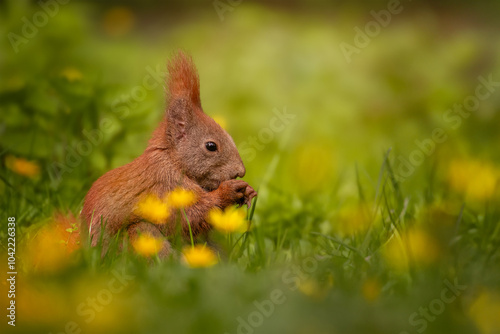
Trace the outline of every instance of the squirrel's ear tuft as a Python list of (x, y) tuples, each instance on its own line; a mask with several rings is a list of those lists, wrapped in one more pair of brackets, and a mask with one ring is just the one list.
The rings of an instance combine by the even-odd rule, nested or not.
[(168, 83), (169, 97), (171, 102), (176, 99), (184, 99), (201, 108), (199, 81), (199, 77), (196, 69), (191, 57), (179, 50), (168, 63)]

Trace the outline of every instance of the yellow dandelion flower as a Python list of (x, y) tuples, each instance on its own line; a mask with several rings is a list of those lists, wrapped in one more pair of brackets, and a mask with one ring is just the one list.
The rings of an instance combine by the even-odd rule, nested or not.
[(409, 244), (411, 250), (411, 254), (414, 260), (420, 263), (427, 264), (433, 263), (439, 258), (440, 254), (440, 248), (436, 240), (430, 235), (426, 232), (422, 230), (416, 229), (418, 230), (413, 230), (407, 235), (406, 239)]
[(31, 178), (37, 177), (40, 173), (40, 169), (39, 165), (35, 162), (31, 161), (21, 158), (17, 158), (10, 155), (6, 157), (5, 162), (7, 167), (17, 174)]
[(161, 224), (165, 223), (170, 214), (168, 204), (164, 201), (163, 201), (156, 196), (152, 194), (146, 196), (141, 200), (138, 203), (134, 211), (135, 214), (149, 221), (157, 224)]
[(379, 281), (375, 279), (371, 278), (370, 278), (366, 280), (365, 281), (362, 286), (362, 293), (364, 297), (367, 301), (371, 302), (377, 299), (379, 296), (381, 292), (381, 285)]
[(208, 217), (208, 222), (218, 230), (226, 233), (241, 232), (245, 230), (246, 226), (245, 224), (246, 220), (245, 213), (242, 209), (238, 209), (234, 207), (228, 207), (223, 211), (218, 208), (213, 209), (209, 212)]
[(448, 168), (448, 181), (453, 189), (466, 195), (467, 199), (472, 200), (482, 200), (490, 198), (494, 195), (498, 182), (500, 179), (500, 172), (492, 164), (478, 161), (457, 160), (451, 162)]
[(227, 123), (226, 119), (223, 116), (217, 115), (213, 116), (212, 119), (224, 129), (227, 130)]
[(163, 244), (163, 241), (151, 236), (147, 234), (142, 234), (136, 239), (132, 243), (133, 249), (134, 247), (135, 252), (143, 256), (147, 257), (155, 255), (159, 252)]
[(167, 202), (171, 207), (176, 208), (188, 207), (196, 203), (197, 197), (196, 199), (196, 194), (192, 191), (184, 189), (179, 187), (179, 188), (174, 189), (171, 193), (167, 195)]
[(370, 212), (368, 206), (364, 205), (356, 205), (352, 206), (348, 206), (344, 207), (339, 211), (337, 219), (334, 227), (340, 234), (345, 235), (353, 235), (365, 231), (370, 227), (372, 220), (370, 217)]
[(60, 75), (65, 78), (70, 82), (78, 81), (82, 79), (83, 76), (81, 72), (77, 69), (73, 67), (67, 67), (61, 71)]
[(430, 265), (436, 262), (440, 256), (440, 248), (438, 242), (430, 235), (426, 232), (420, 229), (412, 229), (403, 236), (401, 242), (395, 237), (392, 238), (386, 246), (383, 252), (383, 256), (388, 264), (395, 269), (399, 270), (403, 270), (407, 269), (409, 260), (414, 261), (415, 264), (424, 265)]
[(472, 304), (469, 310), (469, 314), (476, 324), (479, 329), (481, 334), (492, 334), (500, 332), (500, 295), (495, 293), (491, 291), (483, 291), (475, 300)]
[(182, 252), (183, 254), (183, 260), (190, 268), (209, 267), (215, 265), (218, 261), (216, 254), (209, 248), (204, 245), (197, 245), (193, 247), (188, 246), (184, 248)]
[(400, 242), (396, 236), (393, 236), (385, 246), (383, 250), (382, 254), (387, 264), (391, 267), (397, 270), (404, 271), (408, 268), (408, 259), (407, 255), (406, 248), (402, 241)]
[(39, 272), (56, 272), (66, 267), (75, 259), (70, 256), (80, 246), (77, 242), (77, 233), (67, 232), (74, 229), (67, 229), (66, 221), (60, 220), (51, 222), (37, 230), (33, 236), (22, 250), (24, 260), (24, 264), (28, 270), (33, 270)]
[(325, 298), (329, 291), (331, 287), (332, 286), (326, 285), (321, 285), (320, 283), (313, 279), (307, 279), (305, 280), (301, 280), (298, 284), (297, 286), (300, 292), (305, 295), (309, 297), (314, 299), (321, 300)]

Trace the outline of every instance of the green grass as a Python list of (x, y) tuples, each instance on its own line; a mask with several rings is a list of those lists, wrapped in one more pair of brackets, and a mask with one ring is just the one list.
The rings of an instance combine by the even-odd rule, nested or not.
[[(408, 9), (347, 64), (338, 46), (343, 41), (352, 42), (354, 25), (365, 25), (365, 11), (345, 16), (291, 12), (242, 3), (221, 22), (211, 7), (181, 19), (172, 18), (154, 29), (143, 24), (139, 15), (132, 30), (119, 37), (108, 36), (102, 29), (103, 13), (92, 5), (68, 4), (16, 54), (4, 38), (0, 66), (0, 219), (16, 216), (18, 268), (17, 325), (14, 332), (72, 332), (75, 325), (86, 333), (325, 333), (497, 333), (500, 328), (497, 318), (500, 306), (500, 214), (498, 133), (500, 96), (496, 91), (455, 129), (443, 119), (443, 113), (475, 92), (479, 76), (498, 78), (499, 66), (494, 62), (500, 55), (498, 34), (484, 26), (464, 23), (446, 30), (434, 14), (418, 15)], [(222, 235), (212, 235), (225, 251), (216, 267), (189, 269), (177, 258), (152, 263), (129, 251), (111, 251), (101, 259), (101, 248), (81, 247), (68, 257), (58, 258), (49, 267), (31, 265), (37, 253), (43, 259), (51, 258), (50, 249), (34, 245), (56, 212), (78, 216), (85, 195), (94, 180), (108, 170), (127, 163), (142, 152), (165, 107), (163, 85), (148, 90), (139, 102), (130, 97), (152, 69), (163, 68), (167, 57), (179, 47), (191, 52), (200, 72), (202, 103), (207, 114), (225, 119), (227, 128), (237, 144), (248, 143), (264, 129), (270, 128), (275, 109), (295, 116), (267, 142), (251, 146), (253, 154), (242, 154), (247, 170), (246, 179), (260, 194), (248, 214), (252, 227), (247, 233), (233, 235), (231, 245)], [(399, 156), (407, 159), (437, 127), (446, 130), (447, 138), (403, 181)], [(31, 17), (39, 8), (11, 2), (1, 19), (0, 34), (21, 30), (23, 14)], [(8, 168), (8, 156), (22, 157), (37, 163), (42, 170), (34, 179), (17, 174)], [(78, 147), (90, 142), (82, 131), (101, 131), (102, 137), (86, 154), (78, 154)], [(0, 230), (2, 272), (7, 264), (7, 227)], [(58, 179), (54, 163), (65, 164), (69, 169)], [(467, 287), (450, 294), (449, 282)], [(439, 310), (426, 318), (424, 309)], [(82, 77), (70, 80), (75, 71)]]

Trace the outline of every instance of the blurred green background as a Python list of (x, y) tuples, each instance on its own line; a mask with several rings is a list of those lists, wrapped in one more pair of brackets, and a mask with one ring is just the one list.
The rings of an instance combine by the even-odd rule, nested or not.
[[(497, 21), (499, 1), (374, 1), (370, 2), (296, 1), (90, 1), (0, 1), (0, 206), (3, 222), (12, 215), (17, 221), (18, 289), (18, 318), (16, 328), (4, 327), (13, 332), (94, 333), (108, 332), (174, 333), (499, 333), (500, 295), (500, 209), (499, 204), (500, 154), (500, 32)], [(246, 179), (259, 193), (252, 229), (230, 252), (230, 257), (212, 268), (191, 269), (174, 260), (150, 265), (137, 256), (124, 254), (100, 260), (97, 251), (79, 247), (71, 224), (56, 214), (78, 216), (85, 194), (98, 176), (139, 156), (166, 108), (164, 78), (167, 59), (179, 48), (191, 54), (200, 74), (202, 106), (233, 136), (247, 169)], [(48, 237), (62, 242), (68, 254), (53, 254), (42, 228), (60, 220), (70, 229)], [(123, 271), (133, 278), (124, 281), (124, 289), (108, 298), (109, 282)], [(7, 226), (1, 223), (2, 272), (7, 265)], [(284, 303), (267, 304), (276, 288), (283, 293)], [(90, 306), (88, 298), (98, 298), (96, 307)], [(448, 284), (466, 286), (463, 290), (450, 288)], [(6, 290), (0, 298), (7, 303)]]

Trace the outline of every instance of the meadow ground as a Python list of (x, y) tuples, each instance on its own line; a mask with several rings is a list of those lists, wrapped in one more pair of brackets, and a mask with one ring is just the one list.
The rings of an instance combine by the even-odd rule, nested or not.
[[(382, 2), (355, 9), (291, 10), (243, 2), (222, 13), (209, 4), (202, 10), (190, 8), (179, 15), (166, 5), (158, 10), (77, 2), (62, 5), (44, 26), (25, 27), (27, 21), (42, 20), (40, 4), (10, 1), (2, 4), (0, 31), (2, 47), (0, 58), (0, 150), (1, 272), (9, 271), (8, 217), (16, 218), (15, 328), (2, 314), (1, 332), (24, 333), (477, 333), (500, 333), (500, 149), (500, 64), (500, 35), (483, 16), (465, 10), (445, 13), (407, 3), (378, 31), (371, 10), (384, 11), (388, 5)], [(101, 260), (99, 249), (81, 244), (73, 217), (78, 215), (90, 184), (106, 171), (126, 163), (141, 154), (165, 107), (164, 78), (166, 59), (179, 47), (191, 53), (200, 73), (203, 109), (228, 130), (237, 144), (248, 172), (244, 179), (260, 193), (248, 215), (250, 230), (225, 234), (214, 230), (213, 237), (224, 251), (215, 265), (195, 269), (177, 258), (163, 261), (137, 253), (155, 252), (148, 239), (140, 248), (117, 254), (112, 251)], [(2, 278), (2, 313), (9, 314), (11, 282)], [(371, 21), (373, 31), (366, 37), (357, 36)], [(213, 264), (213, 259), (201, 258), (200, 265)], [(185, 245), (177, 240), (174, 247), (180, 253)]]

